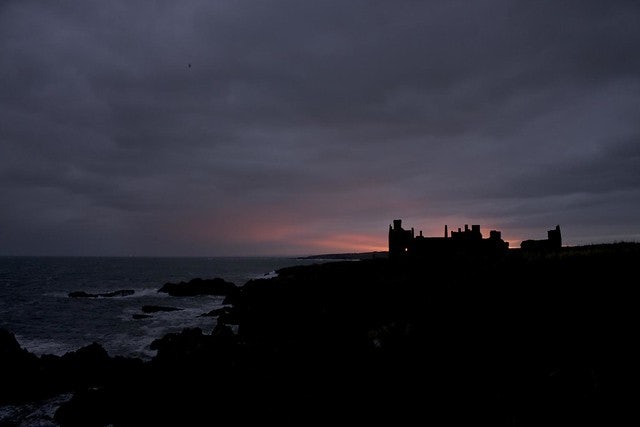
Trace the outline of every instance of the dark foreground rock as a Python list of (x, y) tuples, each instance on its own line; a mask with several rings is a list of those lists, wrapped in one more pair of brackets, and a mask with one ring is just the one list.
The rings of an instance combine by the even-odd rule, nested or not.
[(225, 296), (235, 291), (236, 285), (220, 278), (206, 279), (197, 278), (189, 281), (190, 282), (170, 283), (165, 284), (157, 291), (167, 293), (172, 296), (186, 296), (209, 295)]
[[(192, 328), (155, 340), (156, 358), (133, 369), (114, 370), (113, 361), (94, 346), (75, 356), (89, 362), (72, 364), (90, 373), (73, 386), (74, 397), (59, 408), (55, 419), (62, 425), (191, 425), (256, 422), (285, 424), (336, 423), (405, 425), (580, 426), (637, 425), (635, 394), (628, 392), (638, 387), (637, 314), (635, 291), (640, 245), (613, 245), (565, 250), (552, 254), (524, 254), (516, 250), (506, 257), (491, 259), (456, 258), (413, 261), (369, 260), (358, 262), (338, 262), (282, 269), (276, 278), (251, 281), (230, 295), (231, 313), (237, 320), (237, 333), (221, 323), (211, 332)], [(37, 373), (42, 360), (23, 351), (6, 335), (8, 358)]]
[(111, 358), (99, 344), (94, 343), (62, 356), (46, 355), (38, 357), (21, 348), (14, 335), (4, 329), (0, 329), (0, 398), (0, 405), (31, 402), (52, 397), (67, 392), (82, 390), (93, 387), (99, 387), (116, 382), (126, 382), (136, 377), (144, 364), (140, 360), (119, 357)]
[(74, 298), (90, 298), (107, 297), (105, 298), (114, 297), (122, 297), (132, 295), (135, 293), (135, 290), (125, 289), (123, 290), (119, 290), (111, 292), (103, 293), (99, 293), (95, 294), (82, 291), (75, 291), (68, 294), (69, 297)]
[(220, 308), (214, 309), (209, 311), (209, 312), (201, 314), (201, 317), (215, 317), (226, 314), (231, 310), (227, 307), (222, 307)]

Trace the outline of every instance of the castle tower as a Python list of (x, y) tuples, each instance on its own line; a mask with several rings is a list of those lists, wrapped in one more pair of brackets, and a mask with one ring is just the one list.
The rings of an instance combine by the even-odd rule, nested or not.
[(548, 230), (548, 243), (550, 247), (551, 248), (558, 249), (562, 247), (562, 243), (560, 227), (558, 224), (554, 230)]
[(415, 232), (413, 228), (410, 230), (404, 230), (402, 227), (402, 220), (398, 219), (393, 221), (393, 228), (390, 224), (389, 231), (389, 237), (388, 241), (389, 247), (389, 258), (396, 258), (406, 256), (413, 241)]

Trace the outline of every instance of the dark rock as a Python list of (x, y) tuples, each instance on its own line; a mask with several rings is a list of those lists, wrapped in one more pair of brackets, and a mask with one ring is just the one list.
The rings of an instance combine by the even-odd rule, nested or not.
[(194, 367), (193, 362), (205, 358), (211, 343), (211, 337), (202, 334), (201, 328), (186, 328), (179, 333), (170, 333), (159, 339), (154, 340), (149, 347), (153, 350), (157, 350), (157, 354), (153, 361), (157, 364), (160, 363), (166, 366), (169, 362), (175, 367), (179, 366), (186, 363), (188, 367)]
[(232, 305), (241, 298), (241, 295), (243, 287), (236, 287), (236, 288), (226, 295), (223, 301), (223, 304), (228, 305)]
[(105, 390), (101, 388), (90, 388), (85, 390), (81, 390), (75, 393), (71, 400), (62, 404), (54, 414), (54, 419), (60, 426), (105, 426), (111, 423), (112, 420), (108, 413), (109, 406), (112, 402)]
[(214, 328), (211, 335), (217, 343), (228, 344), (234, 343), (237, 338), (230, 327), (224, 324), (218, 323)]
[(59, 363), (53, 366), (61, 370), (63, 376), (62, 380), (74, 387), (80, 387), (86, 385), (101, 384), (108, 376), (108, 372), (111, 359), (105, 349), (99, 344), (95, 342), (72, 352), (68, 352), (59, 359)]
[(190, 282), (170, 283), (165, 284), (157, 291), (160, 292), (167, 293), (172, 296), (185, 296), (208, 295), (212, 295), (225, 296), (233, 292), (238, 287), (234, 284), (226, 281), (220, 278), (206, 279), (197, 278), (189, 281)]
[(98, 296), (97, 294), (90, 294), (83, 291), (76, 291), (68, 294), (69, 297), (74, 298), (90, 298), (88, 297), (94, 298)]
[(20, 404), (48, 398), (60, 394), (102, 384), (113, 378), (120, 378), (122, 374), (131, 376), (131, 372), (139, 370), (139, 365), (121, 361), (116, 362), (111, 359), (103, 347), (96, 343), (81, 348), (73, 352), (69, 352), (62, 356), (46, 355), (39, 357), (21, 348), (12, 334), (0, 328), (0, 405), (8, 403), (13, 404)]
[(132, 317), (134, 319), (141, 319), (150, 318), (153, 316), (146, 314), (133, 314)]
[(111, 292), (105, 293), (101, 293), (93, 294), (82, 291), (75, 291), (68, 294), (69, 297), (76, 298), (90, 298), (107, 297), (105, 298), (114, 297), (122, 297), (132, 295), (136, 292), (134, 290), (126, 289), (122, 289), (124, 290), (119, 290)]
[(144, 313), (148, 313), (165, 312), (180, 311), (184, 309), (180, 308), (166, 306), (146, 305), (142, 307), (143, 314)]
[(76, 364), (98, 364), (103, 363), (109, 360), (108, 352), (99, 344), (94, 342), (75, 351), (64, 354), (61, 358), (64, 361)]
[(201, 315), (201, 317), (212, 317), (219, 316), (225, 314), (229, 311), (229, 308), (225, 307), (221, 307), (223, 308), (214, 309), (208, 312)]
[(34, 386), (34, 380), (38, 367), (38, 358), (21, 347), (13, 334), (5, 329), (0, 328), (0, 405), (38, 396), (42, 393)]
[(28, 356), (28, 352), (22, 348), (16, 339), (14, 334), (4, 328), (0, 328), (0, 362), (5, 363), (15, 361), (19, 359), (23, 359)]
[(231, 308), (220, 314), (217, 319), (219, 324), (236, 325), (238, 325), (240, 321), (240, 317), (238, 316), (238, 312), (235, 308)]

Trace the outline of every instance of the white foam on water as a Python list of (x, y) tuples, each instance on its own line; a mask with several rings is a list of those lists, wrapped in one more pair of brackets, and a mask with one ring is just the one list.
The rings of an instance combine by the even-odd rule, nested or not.
[(155, 297), (164, 298), (169, 297), (169, 294), (162, 292), (158, 292), (158, 288), (144, 288), (142, 289), (135, 289), (135, 294), (129, 296), (129, 298), (142, 297)]
[[(165, 334), (179, 332), (186, 328), (200, 327), (205, 335), (211, 333), (217, 321), (216, 317), (207, 317), (201, 315), (222, 306), (220, 297), (215, 298), (207, 298), (202, 302), (190, 307), (187, 304), (194, 304), (194, 302), (177, 298), (173, 300), (170, 306), (182, 309), (177, 311), (160, 311), (153, 313), (143, 313), (140, 308), (127, 308), (123, 310), (119, 317), (124, 322), (128, 324), (127, 333), (111, 334), (105, 337), (104, 345), (110, 355), (122, 355), (149, 359), (155, 355), (156, 351), (149, 348), (150, 344), (156, 339), (162, 338)], [(134, 319), (133, 314), (146, 314), (150, 317)], [(185, 304), (180, 306), (181, 301)]]
[(271, 271), (260, 275), (256, 275), (251, 277), (253, 279), (270, 279), (278, 277), (278, 273), (274, 270)]
[(39, 356), (46, 354), (61, 356), (68, 352), (77, 350), (79, 348), (74, 345), (53, 340), (28, 338), (17, 334), (15, 334), (16, 339), (22, 348)]
[(0, 425), (13, 425), (23, 427), (50, 427), (59, 426), (53, 420), (54, 415), (60, 405), (70, 400), (73, 393), (65, 393), (37, 403), (32, 403), (20, 405), (10, 405), (0, 406)]

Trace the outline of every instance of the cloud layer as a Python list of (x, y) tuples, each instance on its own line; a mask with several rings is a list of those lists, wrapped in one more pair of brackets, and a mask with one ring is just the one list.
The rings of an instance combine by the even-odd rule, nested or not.
[(516, 247), (520, 239), (546, 237), (546, 230), (560, 223), (567, 245), (640, 239), (640, 28), (640, 5), (634, 1), (425, 1), (184, 1), (178, 2), (69, 2), (11, 1), (0, 4), (0, 222), (0, 254), (141, 255), (232, 255), (289, 254), (384, 249), (387, 225), (395, 218), (403, 218), (406, 224), (439, 236), (445, 223), (455, 228), (469, 222), (500, 230)]

